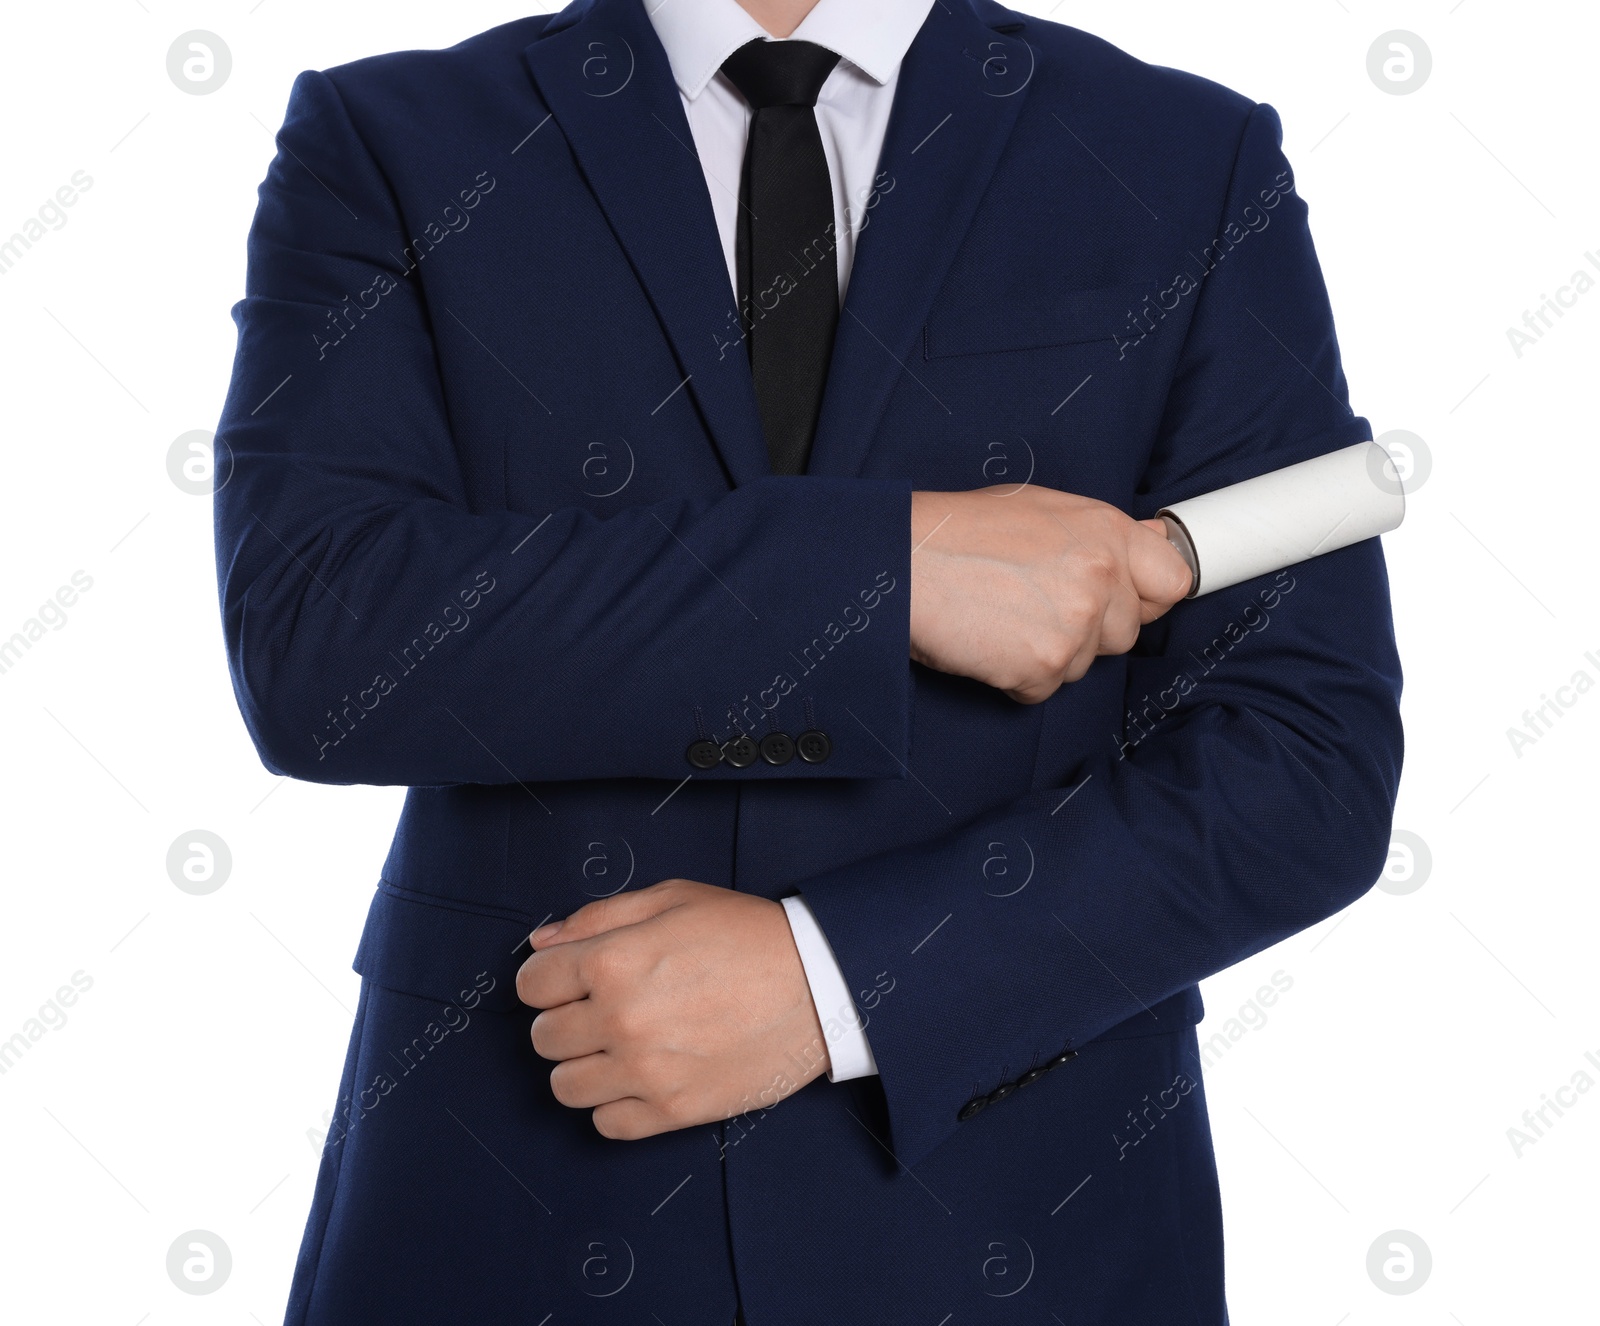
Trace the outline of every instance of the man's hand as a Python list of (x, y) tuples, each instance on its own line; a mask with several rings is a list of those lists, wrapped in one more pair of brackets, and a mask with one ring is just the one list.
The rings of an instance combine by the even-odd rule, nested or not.
[(544, 1058), (560, 1061), (550, 1075), (554, 1095), (565, 1106), (593, 1109), (593, 1125), (606, 1137), (631, 1140), (770, 1107), (827, 1070), (826, 1046), (786, 913), (778, 902), (678, 878), (585, 905), (565, 921), (542, 927), (531, 936), (534, 953), (519, 969), (516, 992), (523, 1003), (545, 1010), (532, 1023), (532, 1046)]
[(1026, 704), (1047, 700), (1064, 682), (1080, 680), (1098, 655), (1125, 653), (1134, 644), (1141, 626), (1159, 617), (1189, 592), (1189, 567), (1167, 541), (1160, 520), (1137, 522), (1106, 503), (1044, 488), (1015, 485), (963, 492), (914, 492), (912, 506), (911, 658), (936, 670), (975, 678)]

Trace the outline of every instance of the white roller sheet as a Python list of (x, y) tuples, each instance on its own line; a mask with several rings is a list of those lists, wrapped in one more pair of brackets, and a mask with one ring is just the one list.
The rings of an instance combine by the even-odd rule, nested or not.
[(1165, 522), (1169, 539), (1188, 562), (1194, 575), (1191, 599), (1397, 529), (1404, 518), (1405, 500), (1401, 481), (1389, 454), (1375, 442), (1365, 442), (1172, 505), (1157, 513)]

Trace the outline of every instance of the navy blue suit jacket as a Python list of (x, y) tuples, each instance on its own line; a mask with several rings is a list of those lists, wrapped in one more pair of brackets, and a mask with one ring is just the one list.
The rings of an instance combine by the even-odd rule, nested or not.
[[(364, 990), (290, 1305), (291, 1322), (728, 1323), (740, 1302), (750, 1324), (1028, 1321), (1223, 1322), (1221, 1219), (1196, 1041), (1200, 980), (1347, 906), (1379, 875), (1400, 766), (1399, 669), (1376, 539), (1176, 609), (1038, 707), (908, 662), (909, 493), (1033, 480), (1147, 516), (1168, 503), (1371, 437), (1348, 403), (1328, 301), (1275, 111), (1194, 76), (1147, 65), (1081, 32), (973, 0), (934, 5), (905, 62), (841, 321), (808, 475), (772, 476), (706, 187), (665, 55), (638, 0), (585, 0), (443, 50), (386, 55), (297, 80), (251, 234), (236, 367), (218, 438), (217, 551), (231, 674), (249, 732), (270, 769), (304, 780), (410, 788), (356, 959)], [(882, 1076), (808, 1088), (728, 1123), (618, 1144), (554, 1100), (512, 986), (530, 927), (611, 892), (677, 876), (811, 903), (852, 985)], [(826, 732), (829, 759), (696, 770), (689, 744), (770, 730)]]

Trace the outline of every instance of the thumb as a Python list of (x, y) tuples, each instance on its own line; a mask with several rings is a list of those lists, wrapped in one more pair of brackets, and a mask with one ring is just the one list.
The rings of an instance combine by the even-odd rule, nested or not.
[(1158, 618), (1187, 595), (1192, 585), (1193, 576), (1184, 557), (1168, 539), (1164, 523), (1158, 519), (1135, 522), (1156, 538), (1134, 537), (1128, 542), (1129, 568), (1142, 603), (1142, 622), (1148, 623)]
[(668, 880), (646, 888), (621, 893), (589, 903), (575, 911), (564, 921), (555, 921), (539, 927), (530, 937), (530, 944), (536, 951), (557, 944), (587, 939), (614, 929), (642, 922), (680, 904), (683, 900), (681, 886), (688, 881)]

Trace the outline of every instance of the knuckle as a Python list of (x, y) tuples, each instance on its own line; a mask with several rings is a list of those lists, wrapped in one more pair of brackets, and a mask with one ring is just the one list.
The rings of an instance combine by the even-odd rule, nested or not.
[(630, 947), (624, 943), (604, 939), (593, 944), (580, 960), (581, 975), (592, 988), (610, 985), (625, 981), (633, 972), (634, 962)]
[(1097, 571), (1092, 568), (1086, 573), (1090, 582), (1086, 587), (1081, 580), (1066, 598), (1060, 610), (1060, 618), (1068, 636), (1079, 636), (1101, 619), (1105, 606)]
[(612, 1042), (633, 1042), (645, 1039), (647, 1029), (644, 1014), (637, 1004), (630, 1002), (622, 1002), (609, 1009), (604, 1020)]
[(1035, 685), (1022, 687), (1010, 692), (1013, 698), (1018, 702), (1025, 705), (1035, 705), (1049, 699), (1059, 687), (1053, 682), (1047, 685)]
[(1138, 626), (1123, 619), (1110, 624), (1102, 641), (1107, 651), (1116, 654), (1124, 654), (1131, 650), (1137, 642), (1139, 633)]
[(658, 916), (675, 909), (691, 901), (709, 886), (690, 879), (674, 877), (660, 882), (652, 890), (660, 902), (652, 914)]
[(1094, 509), (1094, 514), (1102, 532), (1120, 542), (1126, 539), (1127, 533), (1133, 522), (1118, 508), (1109, 504), (1096, 501)]
[(612, 928), (612, 914), (619, 906), (615, 896), (595, 900), (578, 909), (569, 920), (569, 924), (576, 922), (580, 931), (602, 932)]
[(1023, 703), (1032, 704), (1046, 698), (1057, 689), (1062, 673), (1075, 654), (1070, 641), (1063, 634), (1030, 642), (1025, 657), (1019, 658), (1007, 677), (997, 686)]
[(657, 1111), (673, 1126), (683, 1126), (693, 1121), (697, 1116), (693, 1102), (684, 1091), (669, 1092), (656, 1103)]
[(602, 1020), (609, 1044), (619, 1046), (636, 1040), (640, 1029), (637, 1017), (629, 1007), (622, 1005), (610, 1009)]
[(637, 1086), (633, 1093), (655, 1105), (676, 1099), (690, 1086), (670, 1055), (662, 1051), (643, 1048), (628, 1057), (627, 1064), (631, 1081)]
[(1071, 640), (1063, 635), (1048, 642), (1039, 660), (1039, 671), (1044, 674), (1045, 678), (1052, 681), (1063, 673), (1071, 663), (1076, 651)]
[(1066, 667), (1083, 647), (1084, 642), (1098, 633), (1101, 621), (1101, 613), (1088, 611), (1080, 606), (1074, 606), (1063, 620), (1061, 628), (1049, 642), (1044, 658), (1053, 673), (1057, 673)]
[(1055, 677), (1072, 654), (1064, 634), (1058, 631), (1028, 639), (1012, 680), (1013, 687), (1020, 690), (1032, 688)]
[(1091, 559), (1089, 568), (1093, 584), (1103, 598), (1115, 594), (1121, 587), (1123, 578), (1117, 560), (1102, 550), (1096, 553)]

